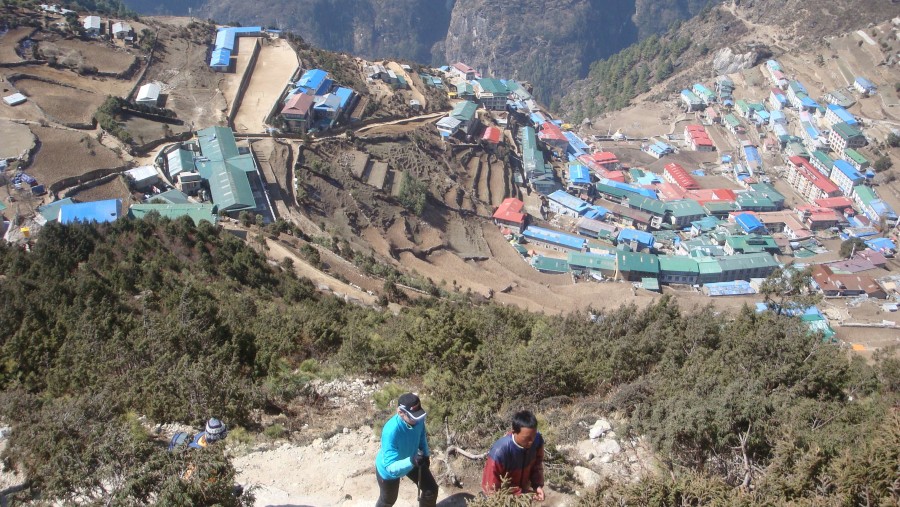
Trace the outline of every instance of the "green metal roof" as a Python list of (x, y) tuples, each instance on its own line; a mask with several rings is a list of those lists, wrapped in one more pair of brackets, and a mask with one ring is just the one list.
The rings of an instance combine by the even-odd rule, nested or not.
[(774, 239), (770, 236), (756, 235), (741, 235), (739, 236), (730, 236), (725, 239), (726, 243), (736, 250), (740, 250), (744, 253), (756, 253), (774, 250), (780, 250)]
[(457, 90), (457, 94), (461, 96), (464, 95), (473, 95), (474, 91), (473, 87), (470, 83), (466, 82), (461, 82), (456, 85)]
[(830, 156), (823, 152), (818, 150), (812, 151), (812, 157), (819, 161), (821, 164), (830, 169), (834, 164), (834, 160)]
[(616, 267), (616, 256), (604, 256), (596, 254), (570, 251), (567, 258), (569, 266), (577, 267), (581, 267), (596, 271), (598, 270), (615, 271)]
[(632, 193), (612, 186), (597, 182), (595, 185), (596, 190), (601, 194), (612, 195), (617, 197), (622, 198), (628, 197), (633, 195)]
[(673, 272), (678, 273), (691, 273), (695, 274), (699, 273), (699, 269), (697, 260), (693, 258), (685, 256), (658, 256), (659, 265), (659, 269), (661, 273)]
[(208, 181), (213, 202), (217, 205), (219, 210), (236, 211), (255, 208), (256, 204), (248, 174), (257, 172), (251, 154), (239, 154), (233, 132), (225, 127), (211, 127), (197, 132), (203, 157), (197, 161), (196, 165), (201, 176)]
[(73, 204), (74, 202), (72, 198), (63, 198), (65, 199), (58, 200), (43, 206), (39, 207), (37, 211), (41, 214), (44, 219), (49, 222), (55, 221), (58, 219), (60, 208), (66, 205)]
[(540, 256), (538, 256), (532, 259), (532, 266), (536, 269), (547, 272), (562, 273), (569, 272), (569, 266), (566, 260)]
[(692, 199), (684, 199), (680, 200), (676, 200), (665, 203), (666, 209), (675, 217), (704, 216), (706, 213), (702, 206), (696, 201)]
[(722, 273), (722, 269), (717, 258), (711, 257), (700, 257), (696, 258), (699, 275), (704, 276), (702, 275), (718, 274)]
[(738, 206), (734, 202), (726, 201), (713, 201), (705, 203), (704, 207), (709, 213), (720, 212), (725, 212), (734, 211), (738, 210)]
[(737, 204), (742, 208), (769, 208), (776, 209), (777, 207), (774, 201), (762, 195), (762, 193), (752, 191), (750, 192), (744, 192), (737, 195)]
[(641, 279), (642, 287), (643, 289), (648, 290), (659, 292), (660, 288), (658, 280), (654, 278), (645, 277)]
[(869, 162), (864, 156), (857, 151), (851, 148), (844, 149), (844, 154), (851, 160), (859, 165), (863, 166), (868, 164)]
[(781, 202), (783, 203), (785, 199), (784, 195), (777, 191), (772, 185), (765, 183), (754, 183), (750, 184), (750, 188), (757, 193), (764, 194), (764, 196), (776, 203)]
[(658, 274), (660, 269), (659, 261), (657, 255), (620, 251), (616, 252), (619, 270), (627, 272), (639, 272), (654, 273)]
[(766, 267), (779, 267), (773, 256), (767, 253), (751, 253), (749, 254), (739, 254), (718, 258), (719, 265), (723, 271), (734, 271)]
[(665, 216), (667, 207), (666, 204), (658, 200), (636, 195), (630, 192), (627, 192), (628, 198), (628, 206), (631, 208), (636, 209), (659, 216)]
[(738, 99), (735, 103), (736, 110), (737, 109), (738, 109), (742, 111), (746, 111), (750, 108), (749, 104), (746, 100), (742, 99)]
[(740, 121), (732, 114), (728, 114), (724, 117), (724, 121), (728, 124), (734, 127), (740, 126)]
[(856, 137), (861, 137), (862, 135), (861, 131), (845, 122), (841, 122), (836, 124), (832, 126), (832, 130), (833, 130), (841, 137), (846, 140), (849, 140)]
[(509, 89), (504, 83), (497, 79), (491, 78), (484, 78), (478, 81), (479, 84), (484, 91), (496, 95), (506, 95), (509, 93)]
[(870, 202), (878, 198), (873, 189), (867, 186), (863, 185), (858, 185), (853, 188), (853, 191), (862, 203), (867, 206), (871, 203)]
[(215, 205), (211, 204), (136, 204), (131, 206), (128, 213), (131, 218), (144, 218), (148, 213), (157, 212), (160, 216), (172, 219), (174, 220), (183, 216), (187, 216), (191, 218), (195, 225), (199, 225), (200, 221), (204, 220), (214, 225), (217, 223), (217, 216), (215, 212)]
[(469, 101), (461, 101), (455, 105), (450, 115), (452, 117), (464, 122), (471, 121), (475, 114), (478, 106), (476, 103)]
[(155, 200), (159, 200), (163, 201), (167, 204), (189, 204), (190, 202), (185, 194), (176, 189), (174, 189), (154, 195), (150, 198), (150, 203)]

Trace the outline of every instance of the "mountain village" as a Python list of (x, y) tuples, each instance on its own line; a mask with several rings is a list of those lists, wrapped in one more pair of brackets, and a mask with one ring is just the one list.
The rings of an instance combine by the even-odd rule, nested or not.
[[(876, 174), (872, 144), (885, 142), (885, 131), (871, 128), (878, 124), (900, 126), (888, 118), (868, 118), (851, 112), (861, 104), (883, 101), (887, 109), (898, 105), (893, 82), (845, 71), (837, 87), (823, 94), (813, 93), (791, 68), (772, 58), (743, 72), (697, 81), (670, 99), (671, 118), (655, 127), (656, 133), (632, 132), (628, 125), (570, 124), (556, 118), (531, 95), (529, 83), (486, 75), (460, 61), (440, 68), (353, 59), (352, 81), (303, 60), (285, 33), (261, 27), (215, 27), (208, 46), (182, 50), (180, 69), (160, 69), (177, 51), (153, 54), (160, 27), (84, 14), (72, 28), (72, 11), (43, 5), (44, 28), (19, 28), (3, 34), (3, 169), (7, 185), (1, 202), (5, 240), (25, 246), (45, 223), (102, 222), (156, 215), (229, 225), (248, 215), (261, 225), (296, 218), (297, 201), (288, 195), (304, 186), (297, 173), (272, 170), (256, 147), (266, 139), (297, 145), (357, 137), (380, 129), (392, 134), (423, 130), (438, 137), (445, 153), (468, 148), (491, 156), (503, 147), (509, 154), (511, 183), (492, 190), (487, 211), (474, 214), (497, 225), (511, 251), (538, 272), (594, 285), (599, 295), (609, 283), (629, 282), (633, 291), (700, 293), (711, 298), (755, 295), (766, 277), (779, 268), (812, 269), (813, 288), (828, 298), (841, 298), (850, 306), (873, 302), (880, 318), (864, 325), (892, 328), (900, 299), (900, 264), (896, 263), (899, 197)], [(354, 179), (395, 199), (402, 191), (408, 172), (358, 151), (349, 163)], [(71, 153), (64, 172), (45, 159), (57, 147), (44, 136), (67, 135), (91, 155)], [(835, 335), (827, 310), (808, 308), (801, 317), (831, 340)], [(66, 103), (68, 93), (115, 116), (111, 123)], [(72, 71), (59, 63), (73, 55), (84, 57)], [(168, 28), (171, 32), (214, 29), (194, 24)], [(393, 112), (373, 117), (378, 104), (393, 104)], [(897, 33), (897, 20), (878, 29)], [(860, 45), (875, 44), (862, 32)], [(78, 37), (53, 35), (71, 29)], [(150, 48), (148, 58), (141, 56), (140, 45)], [(850, 241), (850, 251), (839, 254), (842, 244)], [(45, 64), (54, 47), (54, 65)]]

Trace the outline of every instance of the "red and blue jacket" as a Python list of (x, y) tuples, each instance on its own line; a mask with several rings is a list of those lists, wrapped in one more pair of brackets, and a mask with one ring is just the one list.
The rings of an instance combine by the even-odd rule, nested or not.
[(517, 495), (544, 486), (543, 460), (544, 456), (544, 442), (541, 434), (537, 433), (536, 437), (531, 447), (527, 449), (521, 447), (515, 442), (511, 432), (495, 442), (489, 451), (483, 473), (482, 488), (486, 494), (490, 494), (500, 489), (504, 478), (508, 479), (508, 487)]

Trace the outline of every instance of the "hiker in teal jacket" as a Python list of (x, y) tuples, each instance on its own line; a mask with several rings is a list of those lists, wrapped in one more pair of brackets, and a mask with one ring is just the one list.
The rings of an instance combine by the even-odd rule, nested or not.
[(380, 490), (380, 495), (375, 507), (392, 507), (397, 500), (400, 480), (405, 476), (417, 484), (419, 491), (419, 507), (435, 507), (437, 498), (438, 486), (429, 468), (430, 462), (430, 453), (425, 430), (425, 412), (418, 397), (411, 393), (406, 393), (399, 398), (397, 413), (386, 422), (382, 432), (381, 447), (376, 457), (376, 475)]

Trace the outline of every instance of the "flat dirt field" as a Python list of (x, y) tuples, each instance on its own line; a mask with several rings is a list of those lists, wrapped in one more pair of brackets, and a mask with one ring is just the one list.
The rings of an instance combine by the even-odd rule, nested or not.
[(119, 176), (106, 183), (68, 195), (79, 201), (84, 202), (112, 199), (121, 199), (123, 203), (123, 212), (126, 211), (131, 202), (131, 194), (126, 186)]
[(199, 129), (207, 126), (224, 124), (224, 112), (226, 105), (223, 95), (217, 88), (217, 82), (223, 76), (212, 71), (208, 66), (206, 45), (194, 43), (184, 38), (173, 38), (174, 28), (163, 27), (160, 31), (160, 43), (143, 82), (162, 82), (162, 93), (167, 95), (166, 108), (174, 111), (179, 118), (185, 121), (186, 125)]
[(41, 145), (32, 163), (28, 168), (28, 172), (37, 179), (39, 183), (48, 185), (65, 178), (77, 176), (92, 170), (102, 168), (112, 168), (122, 165), (120, 158), (113, 152), (99, 143), (95, 138), (92, 132), (83, 132), (47, 127), (31, 127), (32, 132), (40, 139)]
[(20, 91), (41, 107), (50, 117), (63, 123), (90, 123), (93, 114), (96, 110), (105, 100), (104, 96), (91, 92), (31, 79), (18, 79), (15, 84)]
[(234, 72), (218, 73), (219, 81), (219, 88), (224, 95), (229, 109), (234, 103), (237, 92), (244, 74), (248, 69), (250, 58), (252, 55), (253, 46), (259, 37), (239, 37), (235, 39), (237, 55), (233, 54), (234, 64)]
[(15, 51), (19, 40), (26, 38), (36, 30), (32, 27), (19, 27), (8, 31), (8, 32), (0, 37), (0, 63), (11, 63), (23, 61)]
[(5, 77), (12, 75), (22, 75), (42, 78), (98, 94), (105, 98), (106, 95), (125, 96), (131, 91), (132, 81), (121, 80), (96, 76), (86, 77), (69, 70), (58, 69), (43, 65), (30, 65), (24, 67), (6, 68), (0, 69), (0, 73)]
[(123, 48), (97, 41), (85, 41), (77, 39), (59, 39), (40, 41), (40, 49), (44, 57), (55, 56), (61, 65), (76, 67), (82, 66), (95, 67), (100, 72), (117, 74), (126, 71), (134, 62), (136, 55)]
[[(186, 125), (166, 124), (138, 117), (127, 116), (122, 119), (126, 129), (130, 133), (137, 144), (144, 144), (167, 136), (167, 131), (177, 134), (186, 131), (189, 127)], [(170, 128), (166, 130), (166, 125)]]
[(262, 39), (262, 46), (249, 83), (244, 95), (242, 102), (234, 120), (235, 130), (243, 132), (264, 132), (265, 127), (263, 122), (282, 92), (298, 66), (297, 55), (284, 39)]
[(0, 143), (0, 159), (9, 159), (16, 158), (29, 151), (35, 144), (36, 138), (26, 125), (4, 120), (0, 120), (0, 139), (2, 139), (2, 143)]

